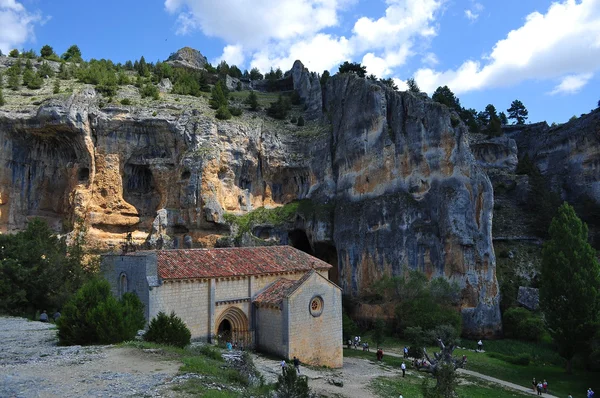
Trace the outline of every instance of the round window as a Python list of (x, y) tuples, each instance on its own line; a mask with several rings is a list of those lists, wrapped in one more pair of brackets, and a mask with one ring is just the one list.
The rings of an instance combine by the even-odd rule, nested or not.
[(322, 297), (318, 296), (311, 298), (309, 310), (312, 316), (316, 317), (320, 316), (323, 310), (323, 301)]

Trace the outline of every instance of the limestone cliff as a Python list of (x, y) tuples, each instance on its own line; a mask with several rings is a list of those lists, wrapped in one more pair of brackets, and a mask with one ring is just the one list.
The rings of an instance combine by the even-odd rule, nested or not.
[[(323, 91), (316, 77), (298, 65), (292, 73), (295, 88), (301, 93), (307, 114), (316, 119), (302, 128), (247, 112), (227, 123), (215, 119), (205, 100), (163, 93), (156, 103), (129, 95), (137, 90), (129, 85), (118, 94), (133, 99), (133, 107), (105, 103), (90, 86), (74, 87), (74, 94), (50, 96), (36, 105), (18, 103), (9, 97), (8, 105), (0, 109), (1, 168), (0, 173), (0, 228), (2, 232), (21, 230), (31, 216), (45, 217), (56, 229), (67, 233), (79, 219), (88, 227), (88, 238), (100, 249), (118, 249), (129, 231), (136, 243), (165, 247), (203, 247), (227, 244), (294, 244), (338, 266), (331, 276), (349, 294), (357, 295), (381, 275), (398, 275), (407, 268), (418, 268), (432, 276), (444, 276), (459, 283), (465, 332), (472, 335), (494, 335), (500, 331), (499, 297), (491, 232), (493, 196), (490, 180), (478, 166), (469, 147), (466, 128), (461, 123), (454, 127), (447, 108), (424, 97), (394, 91), (353, 75), (339, 75), (330, 79)], [(282, 208), (283, 218), (252, 216), (259, 207)]]

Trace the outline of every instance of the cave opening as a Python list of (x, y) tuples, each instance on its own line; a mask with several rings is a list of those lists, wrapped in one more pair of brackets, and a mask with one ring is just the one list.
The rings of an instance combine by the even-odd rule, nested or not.
[(300, 229), (296, 229), (289, 232), (288, 235), (289, 243), (297, 249), (314, 256), (332, 265), (332, 267), (329, 272), (329, 279), (333, 282), (339, 285), (339, 274), (337, 250), (334, 244), (319, 242), (314, 244), (314, 250), (305, 231)]
[(154, 216), (160, 202), (161, 198), (156, 189), (155, 182), (152, 171), (147, 165), (125, 164), (124, 170), (123, 181), (124, 190), (123, 193), (123, 198), (137, 209), (140, 215), (145, 216)]
[(125, 173), (127, 177), (127, 181), (126, 186), (127, 190), (131, 192), (142, 193), (147, 193), (151, 192), (154, 188), (154, 181), (152, 172), (148, 166), (142, 165), (131, 165), (127, 164), (125, 167)]
[(78, 170), (78, 181), (84, 183), (88, 181), (89, 179), (89, 168), (85, 167), (82, 168)]
[(181, 175), (181, 179), (183, 180), (187, 180), (190, 179), (191, 175), (191, 172), (188, 170), (184, 171)]

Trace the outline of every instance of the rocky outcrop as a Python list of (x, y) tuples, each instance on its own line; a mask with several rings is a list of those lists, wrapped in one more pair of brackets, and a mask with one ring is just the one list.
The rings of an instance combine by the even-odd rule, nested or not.
[(316, 119), (322, 116), (323, 96), (319, 77), (316, 73), (312, 72), (305, 68), (301, 61), (297, 60), (296, 59), (290, 72), (293, 82), (293, 87), (298, 93), (305, 105), (306, 113), (308, 119)]
[(196, 69), (204, 69), (208, 61), (206, 57), (202, 55), (199, 51), (189, 47), (184, 47), (173, 53), (169, 57), (166, 62), (174, 66), (181, 67)]
[(470, 147), (479, 165), (487, 171), (505, 171), (513, 174), (518, 163), (518, 152), (517, 145), (514, 139), (509, 138), (505, 136), (490, 138), (481, 135), (471, 136)]
[[(67, 231), (80, 220), (88, 229), (88, 238), (102, 249), (117, 249), (129, 232), (135, 242), (160, 247), (202, 247), (226, 244), (292, 244), (337, 265), (330, 276), (349, 294), (358, 295), (374, 281), (385, 275), (399, 275), (409, 268), (422, 270), (431, 277), (442, 276), (458, 283), (462, 290), (461, 307), (466, 335), (491, 336), (500, 332), (499, 296), (491, 231), (493, 199), (491, 182), (478, 165), (469, 148), (466, 128), (461, 124), (454, 127), (447, 107), (410, 93), (398, 93), (350, 74), (331, 77), (325, 91), (325, 110), (331, 119), (302, 128), (246, 114), (229, 122), (217, 121), (203, 98), (188, 103), (170, 102), (167, 95), (152, 107), (103, 106), (92, 88), (87, 88), (67, 98), (48, 99), (40, 106), (0, 112), (0, 154), (6, 166), (0, 170), (0, 227), (3, 232), (22, 229), (31, 216), (45, 217), (55, 228)], [(320, 81), (297, 64), (292, 76), (310, 112), (322, 99)], [(282, 209), (281, 218), (265, 215), (250, 223), (247, 217), (237, 223), (234, 215), (245, 215), (261, 207)], [(284, 212), (296, 203), (292, 213)]]
[(553, 190), (561, 194), (562, 198), (576, 204), (590, 199), (600, 206), (600, 108), (590, 113), (563, 124), (551, 127), (544, 123), (510, 127), (505, 130), (505, 134), (516, 141), (519, 151), (520, 158), (526, 154), (549, 181)]
[(518, 294), (517, 301), (520, 305), (532, 311), (537, 311), (539, 308), (539, 291), (537, 288), (533, 288), (520, 286), (518, 290)]

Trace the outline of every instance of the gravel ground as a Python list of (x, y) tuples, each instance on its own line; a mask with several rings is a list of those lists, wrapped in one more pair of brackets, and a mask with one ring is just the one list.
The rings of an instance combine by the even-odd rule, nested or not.
[(53, 324), (29, 321), (22, 318), (0, 317), (0, 397), (41, 397), (129, 397), (177, 396), (170, 388), (171, 384), (180, 382), (183, 376), (175, 377), (181, 363), (163, 358), (159, 354), (136, 349), (107, 346), (95, 346), (87, 347), (77, 346), (61, 347), (57, 346), (56, 331)]

